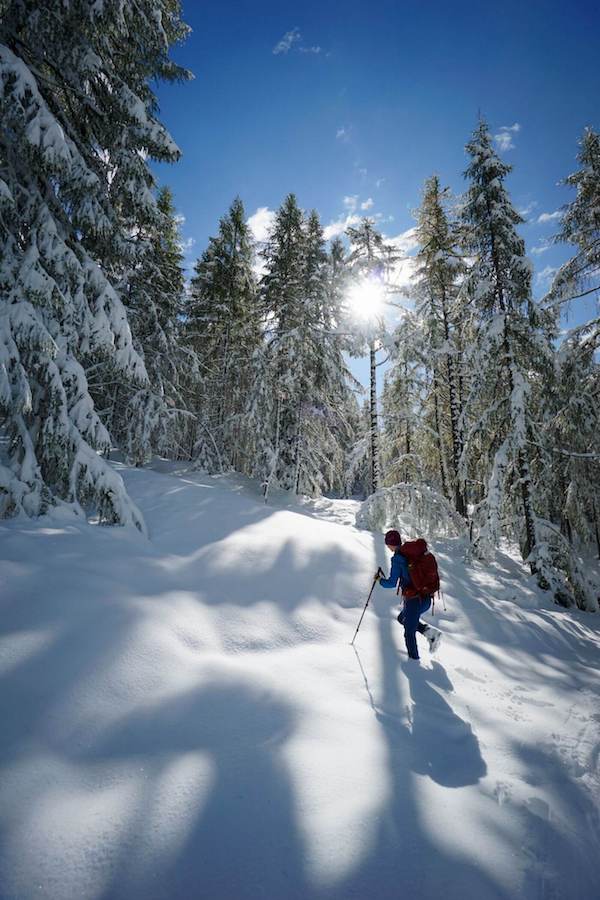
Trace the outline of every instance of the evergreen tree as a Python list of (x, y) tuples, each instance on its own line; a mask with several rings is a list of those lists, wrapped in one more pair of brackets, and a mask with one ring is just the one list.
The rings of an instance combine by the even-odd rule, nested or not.
[(198, 362), (193, 351), (183, 343), (180, 324), (184, 292), (183, 258), (179, 230), (170, 189), (164, 186), (157, 195), (157, 215), (138, 230), (136, 237), (139, 246), (138, 259), (135, 266), (123, 272), (118, 287), (124, 302), (132, 332), (134, 347), (144, 361), (148, 377), (146, 385), (139, 385), (122, 377), (111, 358), (104, 363), (92, 367), (88, 374), (90, 389), (96, 405), (113, 439), (131, 461), (138, 465), (148, 462), (153, 453), (165, 455), (181, 455), (186, 427), (190, 414), (187, 409), (186, 385), (198, 380)]
[(600, 369), (592, 342), (581, 341), (577, 332), (566, 338), (560, 348), (553, 392), (545, 385), (545, 446), (549, 448), (543, 475), (548, 519), (559, 524), (561, 532), (571, 545), (594, 543), (600, 557), (600, 408), (598, 402), (600, 383)]
[[(426, 394), (426, 375), (427, 357), (423, 345), (423, 335), (415, 315), (407, 310), (395, 333), (393, 342), (388, 342), (390, 366), (386, 373), (382, 395), (383, 440), (382, 445), (386, 487), (402, 482), (428, 480), (424, 468), (423, 452), (426, 442), (423, 438), (426, 413), (424, 406)], [(431, 476), (437, 482), (437, 468)]]
[(312, 211), (306, 224), (305, 241), (304, 292), (306, 311), (302, 349), (304, 380), (301, 390), (305, 388), (307, 399), (300, 406), (300, 450), (297, 462), (296, 492), (315, 494), (341, 486), (346, 447), (354, 437), (343, 413), (351, 383), (356, 384), (344, 361), (342, 350), (344, 343), (338, 333), (343, 297), (340, 292), (343, 284), (339, 248), (334, 244), (332, 256), (328, 257), (324, 246), (323, 231), (316, 212)]
[(176, 79), (187, 74), (168, 59), (169, 46), (186, 34), (175, 0), (143, 0), (92, 4), (14, 1), (4, 4), (0, 28), (0, 267), (1, 296), (0, 425), (8, 436), (8, 450), (0, 464), (0, 513), (38, 515), (56, 501), (68, 501), (77, 509), (95, 507), (101, 521), (141, 524), (141, 517), (125, 493), (121, 479), (97, 454), (110, 445), (109, 435), (93, 407), (84, 370), (91, 362), (110, 358), (126, 380), (147, 381), (143, 362), (134, 349), (123, 305), (110, 277), (126, 258), (133, 265), (137, 250), (129, 225), (157, 215), (147, 158), (175, 160), (179, 152), (156, 117), (156, 101), (148, 82), (153, 78)]
[[(595, 317), (570, 331), (562, 344), (559, 357), (559, 372), (556, 385), (554, 415), (549, 424), (548, 442), (552, 447), (552, 469), (555, 475), (549, 482), (549, 503), (565, 537), (571, 542), (595, 542), (600, 555), (600, 414), (598, 402), (600, 391), (600, 368), (597, 361), (597, 352), (600, 345), (600, 317)], [(544, 301), (545, 307), (558, 312), (566, 304), (600, 290), (600, 135), (587, 128), (582, 138), (578, 158), (581, 168), (565, 180), (566, 185), (576, 189), (575, 197), (564, 209), (560, 231), (554, 240), (576, 246), (576, 252), (559, 270)]]
[(420, 246), (416, 259), (415, 286), (416, 310), (423, 332), (423, 362), (430, 372), (430, 392), (428, 404), (431, 410), (431, 426), (428, 432), (434, 438), (439, 464), (439, 475), (444, 494), (453, 502), (460, 515), (466, 515), (465, 487), (459, 479), (459, 464), (463, 446), (463, 436), (461, 426), (461, 375), (463, 371), (463, 354), (465, 313), (460, 302), (465, 300), (459, 286), (466, 270), (458, 249), (456, 228), (451, 225), (445, 206), (447, 192), (441, 189), (438, 177), (433, 175), (425, 184), (422, 203), (417, 215), (417, 236)]
[(272, 457), (276, 460), (263, 475), (284, 489), (293, 490), (296, 486), (300, 453), (301, 402), (307, 397), (305, 381), (306, 373), (302, 350), (303, 332), (307, 317), (304, 301), (305, 243), (304, 218), (295, 196), (290, 193), (277, 213), (273, 229), (264, 251), (266, 271), (261, 283), (261, 299), (266, 326), (267, 349), (261, 360), (266, 370), (259, 373), (259, 381), (268, 381), (273, 387), (275, 394), (271, 412), (276, 417), (269, 424)]
[(552, 544), (552, 524), (544, 520), (543, 498), (532, 473), (542, 464), (536, 449), (544, 440), (537, 423), (542, 385), (552, 378), (554, 357), (551, 340), (554, 336), (554, 321), (533, 304), (531, 297), (531, 268), (524, 252), (524, 244), (515, 227), (523, 221), (510, 202), (504, 183), (510, 168), (496, 155), (486, 123), (481, 120), (467, 148), (471, 161), (466, 173), (470, 183), (463, 210), (465, 251), (474, 259), (465, 283), (477, 320), (477, 333), (468, 358), (473, 374), (463, 414), (466, 425), (462, 464), (466, 470), (486, 472), (486, 494), (474, 510), (477, 548), (484, 553), (492, 552), (500, 538), (504, 524), (518, 538), (523, 555), (543, 587), (551, 588), (558, 602), (573, 602), (574, 578), (583, 589), (575, 567), (565, 564), (563, 549)]
[[(577, 250), (573, 257), (561, 267), (554, 279), (551, 289), (546, 298), (546, 304), (558, 305), (600, 291), (600, 135), (591, 129), (586, 129), (580, 144), (579, 160), (581, 168), (565, 180), (565, 184), (576, 189), (576, 198), (564, 209), (561, 229), (555, 240), (575, 245)], [(595, 317), (581, 329), (581, 337), (599, 343), (600, 317)]]
[[(357, 228), (349, 227), (345, 232), (351, 243), (351, 250), (348, 262), (349, 271), (355, 281), (377, 285), (379, 291), (385, 290), (386, 278), (396, 257), (395, 249), (390, 245), (385, 244), (383, 237), (377, 230), (373, 219), (365, 217)], [(378, 410), (376, 388), (376, 350), (384, 329), (382, 317), (375, 317), (368, 325), (363, 327), (360, 344), (368, 342), (370, 358), (370, 410), (371, 422), (370, 431), (371, 491), (376, 492), (379, 486), (381, 474), (380, 469)]]
[(256, 280), (253, 267), (254, 249), (242, 202), (238, 196), (233, 202), (227, 214), (220, 220), (218, 236), (210, 239), (208, 247), (196, 264), (185, 314), (185, 332), (202, 361), (203, 373), (203, 395), (196, 399), (195, 409), (199, 418), (198, 446), (194, 452), (196, 458), (202, 450), (201, 466), (215, 472), (224, 467), (245, 468), (251, 451), (252, 436), (243, 431), (242, 416), (247, 406), (253, 378), (252, 359), (262, 339)]
[(371, 424), (370, 401), (366, 399), (360, 409), (355, 398), (351, 397), (353, 402), (348, 404), (345, 415), (354, 435), (354, 439), (346, 451), (345, 462), (345, 496), (351, 497), (358, 496), (364, 499), (372, 492), (371, 487), (372, 468), (370, 455), (371, 451)]
[(273, 230), (264, 252), (266, 271), (261, 283), (261, 298), (266, 326), (264, 351), (258, 355), (261, 367), (256, 376), (256, 387), (251, 402), (252, 417), (261, 447), (253, 473), (263, 480), (266, 495), (272, 484), (300, 493), (318, 494), (342, 484), (346, 447), (353, 437), (340, 411), (347, 399), (349, 374), (344, 363), (339, 328), (340, 269), (341, 261), (338, 249), (333, 263), (325, 252), (322, 229), (317, 214), (312, 212), (306, 221), (294, 195), (289, 195), (278, 212)]

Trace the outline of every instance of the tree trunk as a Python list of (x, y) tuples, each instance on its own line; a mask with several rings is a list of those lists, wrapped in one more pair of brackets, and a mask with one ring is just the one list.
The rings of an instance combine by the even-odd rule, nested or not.
[[(460, 484), (459, 475), (460, 460), (463, 449), (462, 434), (459, 427), (460, 410), (459, 406), (460, 386), (456, 371), (456, 362), (451, 355), (447, 354), (446, 359), (449, 396), (450, 419), (453, 455), (454, 493), (454, 501), (457, 512), (462, 516), (466, 517), (466, 505), (464, 491)], [(442, 288), (442, 311), (445, 339), (447, 343), (450, 339), (450, 330), (447, 309), (446, 289)]]
[(438, 385), (438, 380), (436, 372), (434, 367), (433, 382), (434, 408), (435, 426), (437, 436), (442, 490), (445, 497), (450, 500), (446, 461), (444, 452), (439, 408)]
[(379, 487), (380, 476), (379, 459), (379, 443), (377, 409), (376, 378), (376, 359), (374, 343), (373, 340), (370, 345), (370, 427), (371, 453), (371, 483), (372, 493), (376, 492)]

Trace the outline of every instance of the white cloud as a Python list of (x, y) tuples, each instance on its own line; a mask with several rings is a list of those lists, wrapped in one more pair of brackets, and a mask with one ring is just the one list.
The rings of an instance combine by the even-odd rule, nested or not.
[(562, 210), (556, 210), (550, 214), (545, 212), (540, 215), (537, 220), (538, 223), (543, 224), (548, 222), (559, 221), (562, 217)]
[(519, 209), (518, 208), (518, 213), (522, 218), (527, 219), (538, 205), (537, 201), (531, 201)]
[(325, 240), (330, 240), (343, 234), (348, 227), (354, 226), (359, 224), (362, 218), (354, 212), (350, 211), (347, 216), (331, 222), (324, 228), (323, 234)]
[(515, 123), (510, 126), (501, 126), (498, 134), (494, 135), (494, 139), (498, 146), (499, 151), (503, 152), (514, 149), (515, 145), (512, 137), (521, 130), (521, 126), (519, 123)]
[(358, 168), (357, 170), (359, 175), (363, 178), (366, 178), (368, 172), (366, 168)]
[(416, 227), (411, 227), (405, 231), (391, 237), (384, 235), (385, 244), (392, 245), (401, 257), (394, 263), (390, 276), (390, 282), (399, 292), (409, 287), (413, 278), (415, 269), (415, 257), (410, 255), (412, 251), (416, 250), (419, 245), (416, 233)]
[(358, 203), (358, 195), (350, 195), (343, 198), (343, 205), (348, 209), (352, 211), (356, 210)]
[(407, 253), (418, 248), (419, 244), (417, 237), (417, 231), (416, 227), (412, 227), (393, 237), (385, 237), (385, 243), (390, 244), (402, 252)]
[(317, 45), (308, 46), (298, 44), (302, 39), (301, 31), (296, 27), (287, 32), (283, 36), (273, 49), (272, 53), (275, 55), (286, 54), (293, 50), (305, 54), (314, 55), (318, 55), (323, 52), (321, 46)]
[(541, 284), (545, 283), (551, 280), (554, 276), (558, 270), (557, 268), (549, 265), (543, 269), (539, 271), (536, 275), (536, 281)]
[(507, 132), (501, 132), (493, 137), (498, 146), (499, 152), (504, 152), (509, 150), (514, 149), (515, 145), (512, 139), (512, 135)]
[(367, 200), (361, 203), (361, 210), (365, 211), (370, 209), (374, 206), (374, 202), (372, 198), (370, 196)]
[(544, 253), (549, 249), (551, 245), (548, 240), (542, 239), (538, 244), (532, 248), (530, 252), (535, 255), (540, 255)]
[(336, 139), (340, 140), (346, 143), (350, 140), (350, 133), (349, 129), (344, 126), (342, 126), (337, 129), (336, 134)]
[(266, 207), (259, 207), (253, 215), (248, 218), (247, 223), (254, 238), (257, 242), (262, 243), (267, 240), (275, 219), (276, 212)]
[(180, 241), (180, 246), (181, 250), (184, 254), (188, 254), (194, 246), (196, 242), (193, 237), (188, 237)]
[(379, 189), (384, 183), (385, 182), (385, 178), (378, 178), (375, 183), (376, 188)]
[(272, 52), (274, 55), (287, 54), (295, 43), (301, 40), (301, 34), (298, 27), (296, 27), (286, 33), (274, 47)]

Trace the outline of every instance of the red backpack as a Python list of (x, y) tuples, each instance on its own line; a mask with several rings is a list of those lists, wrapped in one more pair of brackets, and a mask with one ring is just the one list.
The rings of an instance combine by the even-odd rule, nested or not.
[(407, 559), (409, 572), (412, 583), (412, 587), (405, 588), (402, 593), (404, 597), (409, 598), (428, 595), (432, 596), (441, 589), (437, 562), (434, 555), (428, 551), (427, 544), (423, 538), (417, 540), (403, 543), (400, 548), (401, 554)]

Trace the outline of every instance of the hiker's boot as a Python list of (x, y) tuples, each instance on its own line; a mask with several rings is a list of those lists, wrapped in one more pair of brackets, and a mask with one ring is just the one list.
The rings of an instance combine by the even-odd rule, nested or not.
[(429, 643), (429, 648), (431, 655), (436, 653), (442, 638), (442, 632), (434, 626), (428, 625), (423, 633)]

